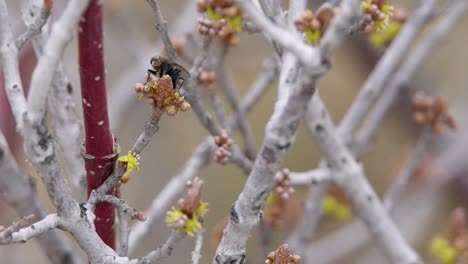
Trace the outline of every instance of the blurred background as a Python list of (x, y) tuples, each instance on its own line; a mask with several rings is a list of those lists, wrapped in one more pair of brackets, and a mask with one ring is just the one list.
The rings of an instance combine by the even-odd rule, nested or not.
[[(467, 164), (464, 151), (468, 145), (467, 131), (468, 119), (467, 113), (468, 55), (466, 51), (468, 19), (465, 15), (414, 75), (409, 86), (412, 91), (423, 90), (432, 95), (445, 96), (461, 125), (457, 131), (449, 131), (436, 139), (421, 169), (398, 204), (394, 216), (405, 237), (415, 246), (426, 262), (432, 262), (427, 246), (433, 237), (446, 231), (451, 212), (456, 206), (467, 206), (468, 185), (466, 180)], [(105, 55), (107, 73), (108, 103), (111, 125), (124, 154), (133, 145), (150, 113), (150, 105), (139, 100), (133, 89), (135, 83), (144, 81), (150, 58), (162, 52), (159, 34), (155, 31), (153, 14), (145, 1), (132, 1), (115, 0), (104, 1)], [(208, 135), (193, 112), (188, 111), (171, 118), (163, 116), (159, 131), (141, 155), (141, 170), (133, 174), (131, 181), (122, 187), (123, 196), (131, 206), (144, 211), (169, 180), (180, 171), (197, 146)], [(362, 161), (370, 182), (379, 195), (383, 194), (408, 158), (421, 131), (413, 122), (409, 104), (410, 93), (404, 93), (386, 120), (367, 154)], [(334, 56), (332, 70), (319, 82), (319, 90), (336, 123), (339, 122), (383, 51), (370, 47), (363, 36), (353, 36), (345, 41)], [(213, 163), (198, 174), (205, 182), (204, 199), (210, 207), (205, 219), (205, 235), (201, 263), (210, 263), (215, 249), (215, 226), (221, 222), (242, 189), (246, 179), (241, 170), (231, 164), (224, 166)], [(370, 241), (338, 258), (334, 257), (335, 250), (352, 246), (355, 241), (354, 236), (368, 238), (366, 230), (353, 218), (343, 221), (325, 216), (320, 225), (317, 236), (310, 249), (317, 252), (315, 263), (386, 263), (386, 259)], [(239, 95), (244, 95), (262, 69), (263, 62), (272, 56), (273, 51), (260, 34), (240, 33), (240, 46), (230, 49), (225, 64)], [(197, 18), (201, 15), (196, 12), (196, 1), (160, 1), (161, 8), (171, 30), (171, 35), (182, 38), (188, 33), (196, 34)], [(321, 157), (314, 141), (302, 124), (294, 144), (282, 166), (294, 171), (304, 171), (316, 168)], [(0, 92), (0, 124), (18, 161), (25, 172), (38, 179), (34, 171), (24, 160), (21, 141), (14, 131), (15, 126), (3, 88)], [(0, 263), (49, 263), (34, 240), (27, 243), (0, 247)], [(247, 118), (253, 130), (257, 148), (261, 146), (265, 125), (271, 114), (276, 94), (277, 82), (275, 82)], [(81, 118), (77, 49), (76, 39), (67, 47), (63, 62), (75, 92), (77, 111)], [(283, 229), (273, 231), (272, 250), (284, 242), (295, 221), (300, 220), (300, 207), (308, 192), (308, 186), (297, 187), (293, 199), (297, 209)], [(171, 230), (161, 218), (133, 256), (141, 256), (164, 242)], [(188, 237), (175, 249), (175, 255), (162, 263), (189, 263), (195, 239)], [(21, 53), (21, 72), (25, 87), (28, 87), (30, 74), (36, 62), (34, 53), (30, 44)], [(21, 33), (25, 27), (21, 20), (20, 1), (8, 0), (9, 19), (15, 34)], [(257, 229), (249, 241), (248, 263), (262, 263)], [(6, 225), (18, 218), (14, 210), (0, 202), (0, 223)], [(52, 15), (52, 21), (59, 17), (67, 1), (55, 0)], [(52, 207), (42, 185), (37, 185), (42, 202), (52, 211)], [(411, 1), (395, 1), (394, 5), (411, 8)], [(309, 1), (313, 10), (319, 5), (319, 1)], [(235, 140), (242, 146), (241, 137), (236, 133)], [(224, 110), (231, 112), (227, 103)]]

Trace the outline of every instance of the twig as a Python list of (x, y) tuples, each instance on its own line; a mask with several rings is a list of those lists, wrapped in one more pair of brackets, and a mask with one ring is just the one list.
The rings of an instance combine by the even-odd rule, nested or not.
[(37, 222), (29, 226), (28, 226), (32, 220), (33, 216), (28, 216), (17, 222), (5, 230), (1, 235), (0, 244), (24, 243), (29, 239), (33, 237), (37, 236), (48, 230), (58, 227), (61, 223), (57, 214), (52, 214)]
[(200, 252), (203, 244), (204, 228), (197, 233), (196, 238), (194, 250), (192, 252), (192, 264), (197, 264), (199, 263), (202, 256)]
[[(331, 180), (330, 173), (331, 172), (327, 169), (323, 168), (320, 168), (316, 169), (304, 172), (290, 172), (291, 184), (292, 186), (297, 185), (315, 185), (321, 183), (327, 182)], [(290, 246), (294, 248), (292, 245)]]
[(26, 216), (19, 220), (15, 222), (7, 228), (5, 229), (3, 229), (3, 225), (1, 228), (2, 230), (0, 234), (0, 241), (3, 241), (8, 240), (12, 237), (10, 237), (13, 233), (17, 232), (21, 229), (31, 224), (35, 217), (33, 214)]
[(125, 200), (118, 198), (112, 195), (105, 195), (101, 197), (100, 197), (95, 201), (100, 202), (107, 202), (113, 204), (133, 219), (136, 219), (140, 221), (144, 221), (147, 219), (146, 218), (143, 213), (129, 206), (125, 201)]
[(398, 200), (408, 184), (411, 178), (420, 165), (422, 160), (426, 157), (429, 146), (431, 140), (431, 136), (432, 132), (430, 127), (425, 127), (422, 132), (419, 138), (416, 146), (410, 158), (405, 165), (404, 168), (396, 178), (395, 182), (393, 183), (387, 191), (384, 196), (384, 205), (386, 210), (390, 212), (395, 205)]
[[(126, 218), (126, 214), (123, 209), (122, 207), (117, 207), (117, 214), (119, 226), (119, 240), (117, 254), (122, 257), (128, 256), (128, 243), (129, 231), (128, 222)], [(121, 194), (120, 187), (116, 187), (116, 196), (117, 198), (121, 198)]]
[(117, 213), (119, 220), (119, 242), (117, 254), (122, 257), (128, 256), (128, 241), (129, 235), (128, 222), (125, 218), (125, 213), (121, 208), (117, 208)]
[(42, 8), (40, 10), (39, 14), (36, 15), (33, 22), (28, 25), (27, 29), (24, 33), (19, 36), (15, 42), (16, 48), (17, 46), (18, 51), (21, 51), (24, 46), (25, 43), (34, 36), (40, 33), (42, 28), (46, 23), (50, 14), (52, 7), (52, 0), (44, 0)]
[(228, 78), (225, 67), (224, 62), (228, 49), (227, 45), (222, 45), (216, 66), (217, 80), (218, 80), (221, 88), (222, 88), (231, 107), (235, 111), (235, 115), (240, 125), (239, 127), (244, 141), (244, 145), (246, 156), (253, 160), (256, 155), (256, 152), (252, 129), (248, 123), (246, 112), (241, 108), (239, 96), (237, 95), (232, 83)]
[(165, 243), (157, 249), (151, 252), (147, 255), (139, 260), (140, 261), (136, 263), (154, 263), (155, 261), (164, 259), (172, 255), (174, 251), (176, 244), (186, 236), (186, 234), (176, 229), (173, 229), (170, 236), (169, 237)]
[(212, 105), (215, 115), (218, 120), (223, 127), (226, 127), (227, 123), (227, 117), (226, 113), (224, 109), (224, 103), (215, 91), (208, 91), (209, 95), (208, 96)]
[(178, 57), (177, 52), (170, 39), (167, 29), (167, 22), (164, 18), (161, 11), (157, 0), (147, 0), (148, 3), (151, 7), (155, 16), (156, 22), (156, 29), (160, 32), (166, 50), (168, 51), (169, 57), (172, 61), (178, 61)]

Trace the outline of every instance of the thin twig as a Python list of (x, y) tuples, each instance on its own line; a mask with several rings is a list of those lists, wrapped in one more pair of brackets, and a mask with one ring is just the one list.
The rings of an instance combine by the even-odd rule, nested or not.
[(203, 243), (203, 239), (205, 230), (203, 229), (197, 233), (196, 238), (194, 250), (192, 252), (192, 264), (198, 264), (200, 261), (202, 257), (201, 252), (200, 254)]
[[(117, 252), (119, 256), (123, 257), (128, 256), (128, 243), (129, 231), (128, 222), (126, 218), (126, 214), (123, 209), (122, 207), (117, 207), (117, 213), (119, 228), (119, 240)], [(121, 191), (119, 187), (117, 187), (116, 190), (116, 196), (117, 198), (121, 198)]]
[(5, 230), (1, 235), (0, 244), (24, 243), (29, 239), (33, 237), (37, 236), (48, 230), (55, 228), (60, 225), (60, 220), (57, 214), (52, 214), (37, 222), (31, 225), (29, 225), (32, 220), (32, 216), (28, 216), (17, 222), (10, 227)]
[(387, 191), (384, 196), (384, 205), (386, 210), (390, 212), (406, 188), (411, 178), (419, 167), (422, 160), (426, 157), (431, 139), (432, 132), (430, 127), (425, 127), (422, 132), (419, 138), (415, 148), (410, 158), (405, 165), (403, 169), (397, 177), (394, 183), (390, 187)]
[(240, 101), (239, 97), (236, 92), (232, 82), (228, 77), (226, 71), (224, 63), (228, 51), (228, 47), (224, 44), (221, 48), (216, 65), (216, 73), (217, 79), (231, 107), (235, 111), (235, 115), (240, 125), (239, 127), (244, 141), (244, 145), (246, 156), (253, 160), (256, 155), (255, 142), (254, 143), (253, 133), (247, 119), (246, 112), (242, 109), (240, 105)]
[(138, 263), (153, 263), (156, 261), (164, 259), (172, 255), (174, 251), (176, 244), (186, 236), (186, 234), (176, 229), (173, 229), (170, 235), (165, 243), (157, 249), (149, 253), (149, 254), (142, 258), (140, 260)]
[(147, 0), (148, 3), (151, 7), (155, 16), (156, 22), (156, 29), (160, 32), (166, 50), (168, 51), (169, 57), (172, 61), (178, 61), (178, 57), (177, 52), (170, 39), (167, 28), (167, 21), (165, 20), (161, 11), (157, 0)]
[(103, 195), (105, 196), (98, 197), (95, 202), (107, 202), (113, 204), (133, 219), (136, 219), (140, 221), (145, 221), (146, 219), (143, 212), (139, 211), (134, 208), (130, 207), (124, 200), (112, 195)]

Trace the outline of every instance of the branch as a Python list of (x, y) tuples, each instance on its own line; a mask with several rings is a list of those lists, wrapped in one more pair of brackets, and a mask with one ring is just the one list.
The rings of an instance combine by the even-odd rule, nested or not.
[[(404, 54), (410, 44), (425, 23), (431, 16), (431, 6), (433, 7), (435, 2), (432, 0), (424, 5), (424, 9), (416, 12), (411, 15), (409, 20), (398, 36), (392, 43), (379, 63), (373, 71), (360, 91), (357, 97), (341, 122), (337, 132), (343, 140), (345, 144), (349, 144), (352, 139), (353, 132), (358, 126), (360, 121), (364, 116), (369, 108), (375, 101), (383, 86)], [(302, 221), (296, 228), (296, 231), (289, 237), (288, 242), (296, 251), (301, 256), (305, 246), (301, 241), (312, 241), (315, 231), (316, 225), (311, 226), (307, 223), (318, 223), (322, 215), (321, 210), (323, 197), (316, 193), (327, 194), (328, 184), (321, 184), (312, 190), (317, 194), (310, 193), (308, 199), (315, 199), (315, 201), (309, 200), (306, 202), (309, 206), (304, 213), (306, 221)], [(342, 1), (342, 5), (346, 5), (348, 1)], [(387, 89), (389, 92), (394, 89)], [(377, 111), (370, 113), (373, 115)], [(361, 157), (358, 153), (356, 157)]]
[(28, 226), (34, 217), (32, 214), (28, 216), (15, 223), (0, 234), (0, 244), (24, 243), (31, 238), (39, 235), (51, 229), (57, 228), (60, 224), (59, 218), (57, 214), (52, 214), (37, 222), (29, 226)]
[[(300, 54), (293, 52), (297, 57), (289, 59), (289, 64), (284, 63), (280, 81), (278, 97), (273, 114), (267, 124), (264, 142), (243, 190), (231, 209), (229, 225), (225, 228), (222, 240), (217, 250), (213, 263), (242, 262), (245, 257), (245, 247), (251, 231), (252, 227), (258, 223), (260, 211), (265, 205), (268, 196), (273, 186), (273, 178), (294, 139), (298, 123), (305, 111), (305, 107), (315, 91), (315, 84), (328, 66), (327, 60), (321, 60), (314, 68), (309, 65), (306, 69), (310, 75), (305, 75), (303, 80), (298, 78), (302, 69), (297, 69), (294, 59), (302, 60), (307, 56), (306, 51)], [(294, 35), (279, 41), (275, 35), (283, 29), (275, 28), (263, 15), (254, 12), (256, 7), (248, 1), (238, 1), (242, 8), (256, 24), (272, 37), (275, 41), (286, 48), (284, 41), (298, 45), (303, 44), (301, 40), (294, 42)], [(331, 34), (335, 36), (344, 23), (349, 23), (356, 17), (355, 12), (359, 13), (359, 9), (355, 9), (354, 12), (345, 12), (341, 13), (342, 18), (335, 19), (330, 26)], [(321, 45), (325, 48), (325, 55), (331, 55), (343, 37), (326, 37)], [(322, 57), (317, 55), (316, 59)], [(292, 87), (287, 89), (288, 85)]]
[(404, 239), (388, 216), (382, 204), (369, 184), (360, 165), (355, 160), (351, 154), (346, 148), (343, 142), (338, 136), (327, 110), (317, 93), (310, 102), (309, 105), (306, 125), (313, 134), (316, 139), (320, 149), (326, 158), (334, 174), (333, 181), (345, 192), (355, 211), (365, 223), (371, 233), (393, 263), (420, 263), (419, 258), (413, 250)]
[(54, 24), (51, 32), (46, 44), (45, 45), (43, 54), (39, 59), (38, 63), (32, 75), (31, 85), (28, 97), (28, 108), (29, 114), (33, 116), (33, 120), (42, 119), (44, 118), (46, 111), (46, 101), (55, 70), (67, 44), (71, 39), (81, 17), (90, 1), (88, 0), (74, 0), (69, 2), (60, 18)]
[[(86, 200), (86, 180), (83, 159), (81, 155), (81, 149), (83, 129), (81, 123), (76, 114), (75, 100), (72, 87), (65, 73), (63, 64), (60, 61), (52, 81), (52, 89), (50, 92), (48, 100), (48, 109), (52, 117), (52, 126), (55, 137), (62, 153), (67, 166), (75, 196), (81, 201)], [(35, 21), (33, 17), (40, 16), (42, 0), (31, 0), (29, 4), (24, 6), (22, 10), (24, 23), (30, 27)], [(44, 34), (38, 34), (32, 37), (33, 44), (37, 57), (41, 57), (45, 42)], [(30, 18), (31, 13), (36, 14)]]
[[(19, 216), (28, 215), (32, 214), (38, 219), (42, 219), (47, 216), (47, 212), (40, 203), (35, 188), (35, 184), (33, 179), (21, 173), (9, 149), (6, 141), (1, 132), (0, 134), (0, 198), (14, 208)], [(59, 231), (53, 230), (38, 237), (39, 244), (45, 252), (52, 263), (58, 264), (62, 263), (63, 259), (67, 259), (71, 263), (79, 263), (79, 258), (73, 251), (71, 245), (66, 237)]]
[(353, 150), (358, 157), (364, 155), (382, 123), (402, 90), (406, 88), (408, 83), (414, 74), (432, 52), (436, 46), (440, 44), (446, 37), (456, 23), (465, 13), (468, 7), (467, 1), (456, 1), (448, 11), (445, 17), (435, 25), (418, 46), (414, 50), (414, 52), (394, 75), (371, 113), (362, 127), (357, 134), (353, 146)]
[(49, 18), (53, 3), (52, 0), (44, 0), (42, 8), (40, 10), (39, 14), (37, 14), (32, 22), (33, 23), (28, 24), (25, 32), (19, 36), (15, 42), (16, 47), (20, 52), (24, 46), (25, 43), (34, 36), (40, 33), (42, 28), (46, 23), (48, 19)]
[(124, 200), (112, 195), (106, 195), (99, 197), (94, 201), (97, 202), (106, 202), (110, 203), (114, 205), (120, 210), (125, 213), (133, 219), (136, 219), (140, 221), (145, 221), (146, 219), (143, 212), (139, 211), (134, 208), (130, 207)]

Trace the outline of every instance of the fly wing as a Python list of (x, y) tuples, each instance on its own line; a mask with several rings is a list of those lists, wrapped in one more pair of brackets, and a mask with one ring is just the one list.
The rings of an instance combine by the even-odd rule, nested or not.
[(191, 76), (189, 72), (182, 66), (176, 63), (173, 62), (171, 63), (174, 68), (175, 66), (175, 68), (180, 70), (180, 74), (183, 79), (187, 80), (191, 78)]

